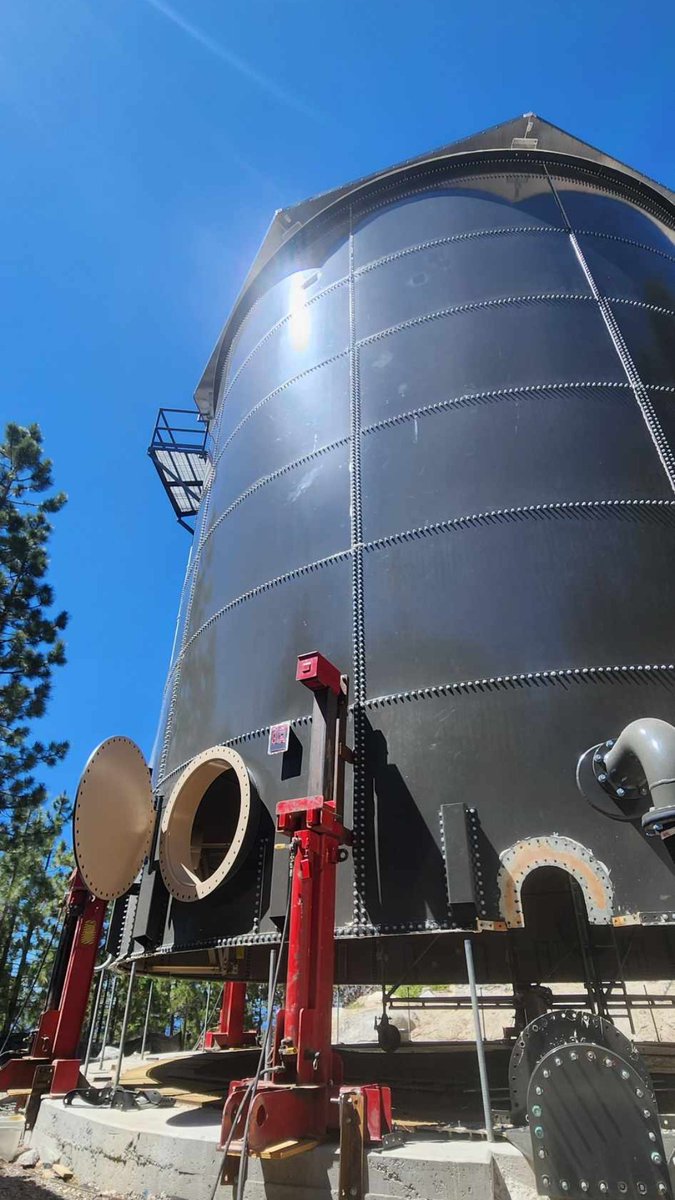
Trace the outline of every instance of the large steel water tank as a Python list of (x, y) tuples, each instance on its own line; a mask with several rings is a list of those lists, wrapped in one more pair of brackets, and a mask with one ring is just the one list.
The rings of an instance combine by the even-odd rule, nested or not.
[[(338, 977), (388, 980), (411, 967), (427, 935), (462, 928), (481, 929), (483, 977), (506, 975), (508, 930), (523, 926), (523, 888), (532, 872), (563, 872), (576, 883), (598, 954), (621, 940), (624, 972), (648, 978), (671, 962), (675, 893), (669, 844), (645, 839), (634, 813), (590, 803), (577, 788), (576, 767), (581, 754), (643, 714), (675, 720), (673, 633), (675, 595), (675, 209), (668, 191), (531, 116), (278, 214), (196, 395), (210, 426), (212, 460), (185, 582), (154, 767), (154, 784), (165, 808), (182, 772), (203, 752), (222, 745), (242, 757), (253, 797), (248, 839), (234, 871), (196, 903), (176, 886), (169, 897), (156, 854), (126, 915), (127, 950), (143, 948), (148, 969), (214, 970), (235, 950), (243, 973), (264, 978), (264, 949), (277, 940), (289, 852), (274, 835), (276, 802), (303, 794), (309, 707), (307, 693), (293, 681), (296, 655), (317, 648), (350, 675), (355, 764), (348, 776), (347, 819), (356, 832), (353, 852), (338, 873)], [(204, 802), (185, 817), (199, 875), (199, 839), (216, 849), (234, 838), (242, 783), (233, 768), (199, 778)], [(542, 907), (534, 905), (530, 940), (515, 932), (531, 978), (579, 977), (576, 949), (564, 964), (567, 929), (541, 930)], [(427, 977), (461, 971), (461, 940), (450, 933), (428, 951)], [(284, 720), (293, 724), (288, 754), (268, 756), (268, 727)]]

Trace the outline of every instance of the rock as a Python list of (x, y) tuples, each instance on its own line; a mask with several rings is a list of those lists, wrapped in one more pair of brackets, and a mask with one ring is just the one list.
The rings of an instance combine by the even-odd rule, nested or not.
[(19, 1156), (16, 1161), (18, 1165), (25, 1169), (33, 1168), (39, 1163), (39, 1154), (37, 1149), (31, 1148), (22, 1152)]
[(67, 1166), (58, 1162), (52, 1163), (52, 1171), (61, 1179), (65, 1181), (71, 1179), (73, 1175), (73, 1171)]
[[(116, 1060), (119, 1054), (119, 1047), (112, 1045), (106, 1044), (103, 1054), (103, 1061), (112, 1060)], [(101, 1052), (99, 1052), (95, 1057), (98, 1062), (101, 1058)]]

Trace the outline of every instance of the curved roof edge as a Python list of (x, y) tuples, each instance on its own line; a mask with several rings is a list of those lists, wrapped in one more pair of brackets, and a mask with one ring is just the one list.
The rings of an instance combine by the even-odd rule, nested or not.
[(232, 308), (232, 312), (217, 341), (194, 395), (195, 402), (204, 419), (210, 419), (214, 412), (213, 392), (217, 368), (223, 344), (227, 337), (232, 315), (236, 312), (244, 295), (264, 267), (284, 244), (309, 221), (350, 193), (378, 179), (409, 167), (454, 155), (488, 150), (543, 150), (589, 160), (597, 164), (618, 170), (648, 186), (675, 206), (675, 192), (610, 155), (579, 139), (533, 113), (526, 113), (480, 132), (378, 171), (284, 209), (278, 210), (274, 216), (252, 265)]

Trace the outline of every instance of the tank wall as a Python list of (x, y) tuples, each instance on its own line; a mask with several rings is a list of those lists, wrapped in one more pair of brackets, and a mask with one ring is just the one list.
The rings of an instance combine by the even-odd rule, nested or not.
[[(671, 860), (665, 847), (647, 843), (634, 825), (610, 821), (583, 803), (574, 783), (579, 753), (644, 713), (675, 720), (672, 619), (675, 596), (675, 509), (669, 444), (675, 399), (675, 238), (662, 214), (645, 211), (629, 188), (601, 187), (574, 169), (528, 167), (516, 156), (486, 170), (470, 167), (420, 181), (403, 196), (385, 190), (351, 212), (351, 234), (336, 245), (319, 270), (313, 262), (276, 282), (247, 315), (231, 351), (213, 424), (214, 463), (181, 608), (181, 647), (168, 682), (156, 783), (165, 794), (182, 765), (211, 744), (229, 741), (245, 756), (269, 814), (280, 799), (302, 794), (302, 761), (284, 775), (283, 762), (265, 755), (268, 724), (292, 718), (300, 745), (307, 745), (308, 698), (293, 679), (296, 654), (317, 648), (351, 674), (358, 763), (348, 778), (348, 814), (358, 836), (353, 859), (341, 870), (338, 921), (343, 932), (404, 932), (453, 926), (438, 808), (460, 801), (479, 812), (484, 883), (476, 904), (483, 920), (500, 920), (499, 855), (520, 839), (564, 834), (600, 857), (611, 878), (615, 914), (675, 910)], [(227, 936), (269, 936), (285, 867), (270, 835), (235, 915), (225, 896), (189, 919), (173, 904), (166, 939), (204, 943)]]

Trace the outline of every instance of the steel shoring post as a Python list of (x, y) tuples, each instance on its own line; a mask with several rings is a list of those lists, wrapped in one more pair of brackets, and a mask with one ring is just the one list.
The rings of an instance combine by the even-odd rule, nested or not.
[(575, 886), (575, 881), (569, 876), (569, 885), (572, 898), (579, 945), (585, 977), (585, 982), (590, 1007), (594, 1013), (606, 1018), (608, 1013), (604, 995), (597, 976), (597, 972), (588, 934), (588, 919), (585, 904)]
[(101, 1039), (102, 1035), (106, 1012), (106, 1008), (110, 991), (112, 984), (112, 975), (109, 969), (107, 970), (100, 1008), (97, 1020), (97, 1029), (95, 1035), (94, 1041)]
[(400, 986), (409, 981), (412, 973), (426, 955), (433, 947), (439, 939), (440, 935), (436, 934), (429, 941), (426, 945), (415, 958), (406, 971), (391, 988), (387, 989), (385, 983), (382, 984), (383, 998), (383, 1010), (389, 1003)]
[[(653, 1024), (657, 1042), (661, 1042), (661, 1037), (660, 1037), (654, 1014), (654, 1009), (653, 1004), (649, 1004), (649, 1010), (652, 1021)], [(645, 993), (645, 998), (647, 995), (647, 991), (646, 984), (643, 984), (643, 989)], [(628, 1010), (630, 1017), (630, 1006)], [(634, 1030), (631, 1021), (631, 1028)]]
[(147, 1035), (150, 1017), (154, 982), (154, 980), (151, 976), (145, 1016), (141, 1049), (141, 1058), (143, 1059), (146, 1051)]
[(97, 1020), (103, 989), (104, 980), (106, 975), (106, 963), (102, 963), (100, 969), (100, 975), (92, 1013), (85, 1056), (82, 1068), (82, 1073), (86, 1076), (89, 1065)]
[(627, 1015), (632, 1035), (635, 1036), (636, 1031), (631, 1009), (630, 999), (627, 990), (624, 971), (624, 966), (629, 954), (632, 941), (632, 937), (625, 954), (622, 958), (620, 953), (616, 930), (614, 926), (610, 926), (611, 938), (617, 961), (618, 975), (626, 1006)]
[(100, 1059), (99, 1064), (99, 1070), (103, 1070), (106, 1043), (109, 1031), (110, 1023), (114, 1001), (117, 982), (117, 976), (113, 974), (108, 1005), (108, 1009), (103, 1033)]
[[(275, 947), (272, 947), (270, 953), (268, 980), (267, 1009), (267, 1026), (271, 1027), (273, 1016), (275, 989), (274, 985), (276, 973), (276, 968), (277, 952)], [(267, 1049), (265, 1067), (267, 1069), (271, 1069), (274, 1052), (274, 1046), (270, 1027), (270, 1031), (267, 1035)]]
[(482, 1100), (487, 1137), (488, 1142), (494, 1142), (494, 1138), (487, 1073), (476, 985), (472, 946), (471, 939), (465, 939), (464, 945), (472, 1007)]
[(130, 1009), (132, 990), (136, 968), (136, 961), (134, 960), (131, 965), (122, 1024), (120, 1035), (120, 1041), (118, 1055), (113, 1082), (113, 1090), (118, 1087), (120, 1078), (124, 1051), (124, 1046)]
[(208, 1024), (210, 1004), (211, 994), (211, 985), (208, 981), (206, 992), (206, 1001), (203, 1026), (201, 1039), (202, 1049), (205, 1045), (205, 1041)]

